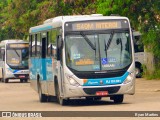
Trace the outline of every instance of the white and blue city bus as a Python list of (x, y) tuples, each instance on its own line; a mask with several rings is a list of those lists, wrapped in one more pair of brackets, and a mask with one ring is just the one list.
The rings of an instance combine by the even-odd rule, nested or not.
[(26, 82), (28, 81), (29, 77), (28, 63), (29, 53), (29, 43), (22, 40), (4, 40), (0, 42), (0, 80), (3, 82), (7, 83), (9, 80), (10, 79), (20, 79), (21, 82), (25, 81)]
[(30, 54), (29, 61), (30, 81), (31, 85), (39, 94), (40, 102), (46, 102), (49, 96), (55, 96), (61, 105), (67, 104), (69, 99), (80, 98), (84, 98), (92, 100), (99, 100), (103, 97), (108, 97), (116, 103), (123, 103), (124, 94), (128, 94), (133, 95), (135, 92), (135, 71), (134, 50), (133, 46), (132, 33), (130, 23), (128, 18), (119, 16), (105, 16), (97, 14), (98, 15), (93, 15), (64, 16), (52, 18), (47, 20), (41, 25), (30, 28)]

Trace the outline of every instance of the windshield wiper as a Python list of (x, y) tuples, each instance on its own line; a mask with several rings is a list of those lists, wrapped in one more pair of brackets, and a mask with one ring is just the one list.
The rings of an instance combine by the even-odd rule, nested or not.
[(96, 50), (95, 44), (94, 46), (92, 43), (88, 38), (83, 32), (80, 32), (81, 36), (83, 36), (83, 37), (93, 50)]
[(105, 47), (105, 51), (106, 57), (107, 59), (107, 51), (110, 45), (110, 43), (111, 43), (113, 38), (114, 32), (112, 31), (111, 33), (108, 41), (106, 45), (106, 40), (104, 40)]
[(14, 50), (20, 59), (20, 56), (16, 49), (14, 49)]
[(106, 45), (106, 39), (105, 42), (105, 51), (107, 51), (110, 45), (110, 43), (111, 43), (113, 38), (114, 32), (112, 31), (111, 33), (108, 41)]

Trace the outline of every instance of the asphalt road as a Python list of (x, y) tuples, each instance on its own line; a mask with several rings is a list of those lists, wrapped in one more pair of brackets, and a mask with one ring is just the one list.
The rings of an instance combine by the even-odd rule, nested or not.
[[(146, 80), (142, 78), (140, 79), (136, 79), (136, 91), (135, 95), (126, 95), (122, 104), (115, 104), (108, 98), (104, 98), (100, 101), (94, 101), (94, 102), (83, 100), (71, 100), (68, 106), (62, 106), (55, 102), (40, 103), (38, 98), (38, 94), (30, 87), (30, 83), (21, 83), (18, 81), (11, 81), (8, 83), (0, 83), (0, 111), (160, 111), (160, 80)], [(93, 119), (97, 119), (95, 118), (86, 118), (90, 120)], [(66, 118), (66, 120), (68, 119), (69, 120), (71, 118)], [(15, 119), (13, 120), (18, 120), (19, 118)], [(101, 120), (105, 119), (101, 118)], [(147, 120), (150, 118), (146, 118)], [(56, 118), (59, 119), (61, 118)], [(136, 118), (131, 118), (134, 119)]]

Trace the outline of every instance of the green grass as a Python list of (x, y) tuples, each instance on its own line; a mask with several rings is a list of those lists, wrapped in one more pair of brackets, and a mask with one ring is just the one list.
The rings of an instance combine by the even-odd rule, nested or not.
[(148, 80), (156, 80), (154, 79), (159, 80), (160, 80), (160, 70), (156, 70), (152, 73), (149, 73), (149, 72), (145, 70), (143, 74), (143, 77), (147, 79)]

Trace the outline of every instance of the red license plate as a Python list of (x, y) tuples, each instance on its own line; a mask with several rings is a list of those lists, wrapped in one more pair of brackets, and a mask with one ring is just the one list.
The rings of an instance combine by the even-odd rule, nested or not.
[(20, 78), (24, 78), (26, 77), (22, 75), (20, 76), (18, 77)]
[(108, 95), (108, 91), (97, 91), (96, 94), (98, 96), (104, 96)]

